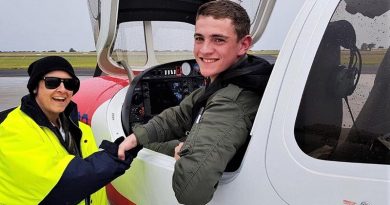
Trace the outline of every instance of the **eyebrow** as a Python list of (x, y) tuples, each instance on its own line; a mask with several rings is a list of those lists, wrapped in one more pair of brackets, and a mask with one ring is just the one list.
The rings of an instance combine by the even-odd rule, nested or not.
[(203, 35), (196, 33), (195, 32), (194, 37), (202, 37)]
[[(230, 37), (219, 34), (213, 34), (212, 33), (211, 38), (220, 38), (227, 39)], [(194, 37), (204, 37), (204, 35), (197, 33), (196, 34), (195, 32)]]

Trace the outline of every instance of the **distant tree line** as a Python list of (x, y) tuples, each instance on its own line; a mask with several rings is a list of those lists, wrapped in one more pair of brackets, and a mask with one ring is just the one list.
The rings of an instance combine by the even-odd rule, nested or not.
[(372, 43), (367, 44), (369, 43), (362, 43), (360, 50), (365, 51), (371, 51), (374, 47), (375, 49), (376, 44)]

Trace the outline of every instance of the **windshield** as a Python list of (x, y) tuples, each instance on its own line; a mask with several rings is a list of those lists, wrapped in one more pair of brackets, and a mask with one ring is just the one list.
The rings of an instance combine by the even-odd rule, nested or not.
[[(184, 60), (193, 58), (192, 51), (194, 25), (180, 22), (160, 22), (152, 22), (152, 41), (157, 62), (159, 64), (170, 62), (174, 60)], [(146, 46), (146, 40), (143, 32), (145, 28), (143, 22), (127, 22), (119, 24), (119, 27), (112, 57), (117, 61), (121, 62), (126, 61), (127, 64), (132, 66), (141, 67), (145, 65), (148, 58)]]
[[(194, 25), (184, 22), (162, 21), (153, 21), (146, 25), (144, 21), (134, 21), (130, 22), (124, 22), (119, 24), (113, 49), (112, 50), (112, 58), (123, 65), (131, 66), (133, 68), (145, 69), (149, 66), (157, 64), (161, 64), (174, 61), (192, 59), (194, 58), (192, 52), (193, 43)], [(260, 3), (260, 0), (250, 0), (246, 1), (235, 1), (242, 5), (247, 11), (250, 17), (252, 24), (255, 19), (256, 13)], [(152, 35), (148, 34), (149, 31)]]

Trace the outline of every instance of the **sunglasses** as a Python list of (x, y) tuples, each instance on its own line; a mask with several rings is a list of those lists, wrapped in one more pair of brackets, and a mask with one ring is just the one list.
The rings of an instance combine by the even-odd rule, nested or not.
[(62, 81), (62, 84), (63, 82), (65, 88), (70, 91), (73, 91), (78, 88), (79, 84), (79, 80), (71, 78), (70, 79), (66, 79), (55, 77), (44, 77), (43, 79), (45, 83), (45, 87), (48, 89), (55, 89), (59, 87)]

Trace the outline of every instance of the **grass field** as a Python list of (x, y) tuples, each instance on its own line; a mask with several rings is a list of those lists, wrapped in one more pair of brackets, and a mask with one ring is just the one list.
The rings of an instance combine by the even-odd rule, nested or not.
[[(97, 58), (95, 52), (0, 52), (0, 69), (27, 69), (30, 64), (36, 60), (45, 56), (56, 55), (62, 56), (68, 60), (75, 68), (82, 69), (94, 69), (96, 65)], [(157, 56), (157, 60), (162, 63), (170, 62), (174, 60), (188, 59), (193, 58), (192, 52), (189, 51), (185, 52), (158, 52)], [(132, 62), (132, 65), (139, 66), (143, 66), (146, 60), (146, 55), (141, 52), (133, 52), (127, 55), (127, 60)], [(255, 54), (259, 54), (272, 55), (276, 57), (278, 55), (278, 51), (252, 51), (249, 53)], [(113, 57), (117, 60), (121, 60), (125, 57), (120, 57), (117, 55)]]
[[(96, 65), (97, 58), (95, 52), (23, 52), (0, 52), (0, 69), (27, 69), (30, 64), (34, 61), (45, 56), (54, 55), (58, 55), (62, 56), (68, 60), (75, 68), (82, 69), (94, 69)], [(385, 53), (386, 49), (378, 49), (370, 51), (361, 51), (364, 66), (365, 65), (375, 65), (382, 61)], [(183, 52), (179, 52), (157, 52), (157, 60), (162, 63), (170, 62), (174, 60), (187, 59), (193, 58), (191, 51)], [(139, 66), (144, 65), (146, 58), (145, 54), (141, 52), (132, 52), (127, 55), (127, 60), (132, 62), (132, 65)], [(271, 55), (277, 57), (279, 50), (267, 50), (265, 51), (250, 51), (249, 53), (257, 55)], [(347, 63), (349, 59), (349, 51), (341, 51), (341, 63)], [(120, 59), (117, 54), (116, 58)], [(122, 55), (122, 59), (125, 57)]]
[[(373, 49), (375, 50), (367, 51), (360, 51), (361, 56), (362, 60), (362, 64), (366, 66), (378, 65), (382, 61), (387, 50), (388, 49)], [(341, 54), (341, 62), (347, 64), (349, 61), (349, 55), (350, 55), (349, 51), (342, 51)]]
[(92, 52), (86, 53), (77, 53), (79, 52), (71, 53), (67, 53), (63, 52), (59, 53), (51, 52), (41, 52), (43, 53), (37, 52), (2, 52), (0, 55), (0, 69), (26, 69), (34, 61), (45, 56), (58, 55), (62, 56), (68, 60), (75, 68), (86, 69), (94, 69), (96, 65), (96, 53)]

